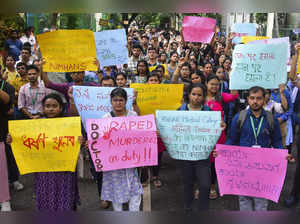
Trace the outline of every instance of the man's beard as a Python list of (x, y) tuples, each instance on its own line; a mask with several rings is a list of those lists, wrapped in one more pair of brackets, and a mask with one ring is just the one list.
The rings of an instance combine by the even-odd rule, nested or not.
[(260, 107), (256, 108), (258, 107), (254, 108), (250, 107), (251, 110), (255, 112), (259, 111), (264, 107), (262, 106)]

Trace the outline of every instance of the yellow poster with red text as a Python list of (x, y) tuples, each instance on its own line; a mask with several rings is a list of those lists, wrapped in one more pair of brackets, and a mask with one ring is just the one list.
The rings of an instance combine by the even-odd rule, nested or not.
[(155, 110), (177, 110), (181, 105), (182, 100), (183, 96), (183, 84), (140, 84), (134, 83), (129, 86), (137, 91), (137, 104), (140, 110), (141, 115), (155, 114)]
[(91, 30), (59, 30), (58, 31), (48, 32), (43, 34), (37, 35), (37, 39), (42, 55), (46, 62), (43, 66), (43, 72), (68, 72), (91, 71), (97, 71), (97, 65), (95, 64), (96, 54), (96, 48), (94, 34)]
[(46, 172), (69, 171), (74, 172), (75, 170), (80, 148), (80, 144), (78, 138), (81, 134), (81, 122), (80, 117), (67, 117), (65, 118), (61, 118), (41, 119), (9, 121), (9, 132), (12, 137), (12, 150), (18, 166), (20, 173), (24, 174), (36, 172)]

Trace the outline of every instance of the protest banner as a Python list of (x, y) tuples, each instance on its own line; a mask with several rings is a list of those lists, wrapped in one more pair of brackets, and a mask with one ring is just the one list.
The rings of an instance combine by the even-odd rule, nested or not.
[(189, 42), (195, 42), (210, 43), (214, 35), (215, 31), (214, 31), (216, 24), (216, 20), (211, 18), (192, 16), (185, 16), (183, 20), (182, 27), (182, 32), (184, 39), (184, 41)]
[(283, 37), (281, 38), (275, 38), (259, 40), (250, 41), (248, 44), (272, 44), (287, 43), (288, 45), (287, 61), (290, 57), (291, 53), (289, 37)]
[(184, 160), (190, 160), (192, 161), (208, 159), (209, 155), (215, 146), (221, 134), (221, 112), (217, 111), (165, 111), (157, 110), (156, 115), (157, 127), (160, 132), (160, 135), (170, 155), (173, 159)]
[(239, 146), (223, 145), (218, 144), (216, 148), (218, 155), (215, 160), (215, 164), (219, 188), (221, 197), (225, 194), (239, 195), (256, 197), (269, 199), (277, 203), (283, 186), (287, 168), (287, 162), (286, 157), (288, 154), (288, 150), (278, 149), (243, 147)]
[(4, 202), (9, 200), (10, 198), (9, 188), (8, 179), (8, 173), (7, 168), (8, 170), (7, 163), (6, 154), (5, 150), (5, 146), (4, 142), (0, 142), (0, 184), (1, 182), (0, 189), (0, 202)]
[(256, 28), (257, 24), (251, 23), (235, 23), (231, 28), (231, 32), (236, 34), (233, 40), (233, 43), (237, 44), (241, 43), (241, 37), (244, 36), (256, 36)]
[(75, 172), (76, 165), (80, 147), (77, 137), (81, 136), (81, 128), (80, 117), (68, 117), (66, 118), (36, 119), (28, 120), (9, 121), (9, 131), (12, 137), (12, 148), (20, 173), (24, 174), (36, 172), (47, 172), (68, 171)]
[[(165, 64), (159, 64), (164, 67), (164, 76), (167, 76), (168, 74), (167, 65)], [(150, 66), (149, 69), (150, 72), (154, 71), (157, 67), (158, 65), (154, 66)]]
[(57, 30), (59, 31), (48, 32), (43, 34), (37, 35), (37, 40), (41, 50), (42, 56), (45, 60), (45, 64), (43, 66), (43, 72), (65, 72), (88, 71), (97, 71), (98, 69), (95, 63), (96, 55), (96, 48), (94, 36), (92, 31), (86, 30)]
[(269, 39), (269, 37), (265, 36), (242, 36), (241, 38), (241, 42), (245, 44), (247, 44), (252, 41), (262, 40)]
[[(109, 113), (112, 109), (110, 98), (110, 94), (114, 87), (105, 87), (83, 86), (73, 86), (73, 92), (74, 102), (78, 112), (82, 120), (84, 127), (86, 119), (101, 118), (104, 114)], [(123, 88), (126, 90), (128, 99), (127, 102), (126, 107), (128, 110), (132, 108), (133, 96), (134, 96), (133, 89), (127, 88)]]
[(125, 29), (117, 29), (115, 30), (107, 30), (99, 32), (94, 33), (96, 45), (97, 55), (97, 57), (100, 63), (101, 69), (105, 66), (111, 66), (116, 65), (127, 64), (128, 62), (128, 50), (126, 46), (127, 44), (126, 32)]
[(138, 94), (137, 100), (137, 104), (140, 110), (141, 115), (155, 114), (155, 110), (174, 110), (178, 109), (181, 105), (181, 101), (183, 96), (183, 84), (139, 84), (135, 83), (130, 85), (130, 87), (135, 89)]
[(260, 44), (256, 45), (248, 44), (241, 44), (236, 46), (233, 52), (233, 56), (232, 69), (230, 76), (229, 88), (232, 90), (237, 90), (248, 89), (254, 86), (259, 86), (263, 87), (267, 89), (271, 89), (278, 88), (279, 84), (286, 83), (287, 75), (286, 61), (286, 57), (288, 49), (287, 43), (281, 43), (279, 44)]
[(149, 116), (129, 117), (109, 117), (101, 119), (87, 119), (86, 123), (89, 146), (90, 153), (96, 169), (96, 171), (105, 171), (136, 167), (157, 165), (157, 140), (155, 119), (153, 115), (147, 115)]

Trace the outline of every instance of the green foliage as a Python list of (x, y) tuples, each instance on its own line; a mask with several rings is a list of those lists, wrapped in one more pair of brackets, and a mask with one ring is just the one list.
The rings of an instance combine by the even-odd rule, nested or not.
[(263, 24), (267, 23), (268, 14), (266, 13), (256, 13), (255, 15), (256, 23), (259, 24)]
[(21, 32), (23, 32), (25, 28), (25, 22), (21, 16), (19, 14), (7, 15), (0, 14), (0, 49), (2, 50), (4, 47), (5, 40), (9, 38), (10, 31), (13, 30), (17, 30)]
[(60, 17), (60, 29), (93, 29), (93, 14), (72, 13), (71, 13), (69, 14), (61, 14)]

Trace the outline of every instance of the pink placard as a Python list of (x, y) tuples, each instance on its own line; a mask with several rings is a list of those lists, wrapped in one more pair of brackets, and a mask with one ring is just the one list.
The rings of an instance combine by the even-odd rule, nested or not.
[(95, 167), (97, 171), (105, 171), (136, 167), (157, 165), (157, 140), (155, 119), (153, 115), (146, 115), (148, 116), (130, 117), (118, 117), (98, 119), (88, 119), (86, 123), (87, 125), (87, 131), (89, 143), (89, 148)]
[(8, 201), (10, 198), (9, 188), (8, 179), (7, 163), (6, 160), (5, 146), (3, 142), (0, 142), (0, 184), (0, 203), (3, 202)]
[(184, 40), (184, 41), (189, 42), (195, 42), (210, 43), (212, 38), (213, 38), (215, 32), (214, 29), (216, 25), (216, 20), (211, 18), (202, 17), (190, 16), (185, 16), (183, 20), (182, 29)]
[(243, 147), (239, 146), (221, 145), (217, 144), (216, 148), (218, 155), (215, 161), (215, 164), (221, 197), (225, 194), (249, 196), (269, 199), (277, 203), (278, 202), (285, 178), (287, 167), (287, 162), (286, 157), (289, 151), (281, 149), (259, 148)]

